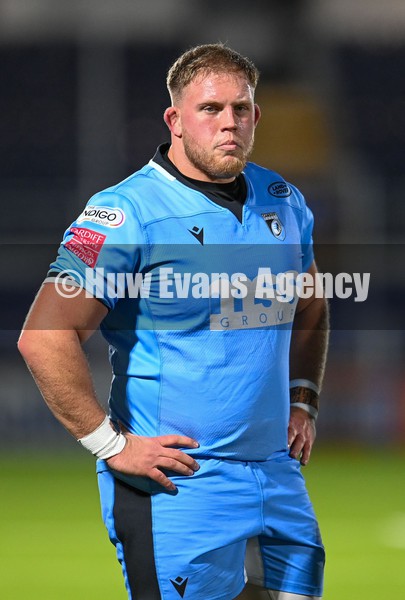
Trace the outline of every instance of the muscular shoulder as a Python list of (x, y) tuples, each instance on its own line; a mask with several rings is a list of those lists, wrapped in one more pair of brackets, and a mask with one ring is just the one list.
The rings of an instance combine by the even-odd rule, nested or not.
[(99, 203), (103, 199), (111, 199), (117, 206), (126, 205), (131, 205), (139, 220), (144, 225), (170, 217), (181, 217), (194, 212), (194, 206), (197, 192), (185, 186), (158, 165), (154, 164), (149, 164), (119, 183), (104, 190), (91, 199), (90, 204), (95, 198)]
[(266, 193), (268, 197), (269, 201), (273, 201), (273, 203), (281, 202), (284, 204), (288, 204), (294, 208), (304, 210), (305, 206), (305, 201), (301, 192), (292, 184), (286, 181), (282, 175), (270, 169), (265, 168), (249, 161), (244, 169), (244, 173), (254, 188), (255, 190), (262, 189), (266, 189)]

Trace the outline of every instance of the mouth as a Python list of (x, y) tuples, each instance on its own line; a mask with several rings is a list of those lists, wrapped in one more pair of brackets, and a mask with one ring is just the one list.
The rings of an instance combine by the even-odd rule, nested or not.
[(232, 140), (229, 140), (227, 141), (217, 145), (217, 149), (218, 148), (224, 151), (234, 151), (240, 147), (238, 143), (236, 141)]

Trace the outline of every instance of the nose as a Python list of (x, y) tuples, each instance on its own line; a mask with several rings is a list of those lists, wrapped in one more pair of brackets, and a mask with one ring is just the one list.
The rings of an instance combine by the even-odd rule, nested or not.
[(230, 130), (235, 129), (237, 128), (237, 124), (233, 107), (229, 106), (223, 109), (221, 117), (221, 130)]

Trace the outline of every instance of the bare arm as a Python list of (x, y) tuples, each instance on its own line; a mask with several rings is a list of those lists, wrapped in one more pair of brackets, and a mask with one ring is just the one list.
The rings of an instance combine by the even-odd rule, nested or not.
[[(305, 379), (311, 381), (321, 390), (327, 354), (329, 330), (328, 307), (325, 298), (316, 298), (313, 294), (310, 298), (299, 300), (293, 326), (290, 354), (290, 379)], [(295, 458), (300, 458), (302, 465), (308, 464), (316, 433), (315, 421), (308, 413), (299, 408), (291, 408), (290, 420), (288, 434), (288, 442), (291, 449), (290, 454)], [(297, 388), (294, 392), (296, 396), (293, 402), (308, 401), (305, 396), (306, 390)], [(314, 262), (308, 270), (314, 277), (317, 270)]]
[(87, 434), (98, 426), (106, 415), (96, 398), (88, 365), (81, 346), (93, 333), (107, 313), (107, 308), (93, 298), (86, 298), (84, 292), (73, 298), (63, 298), (58, 294), (54, 285), (49, 283), (43, 285), (29, 313), (19, 340), (18, 346), (44, 398), (52, 412), (71, 434), (77, 439)]
[[(107, 313), (107, 308), (96, 299), (86, 297), (84, 290), (76, 298), (65, 298), (59, 295), (53, 283), (47, 283), (42, 286), (29, 313), (19, 340), (18, 346), (47, 404), (55, 416), (76, 439), (81, 438), (95, 430), (105, 418), (105, 412), (96, 398), (91, 376), (82, 345), (93, 333)], [(170, 489), (174, 489), (174, 485), (158, 467), (167, 468), (190, 476), (198, 467), (197, 463), (186, 454), (170, 446), (197, 447), (197, 442), (185, 436), (172, 435), (147, 438), (126, 433), (127, 443), (122, 452), (108, 459), (108, 464), (113, 468), (128, 474), (148, 476)]]

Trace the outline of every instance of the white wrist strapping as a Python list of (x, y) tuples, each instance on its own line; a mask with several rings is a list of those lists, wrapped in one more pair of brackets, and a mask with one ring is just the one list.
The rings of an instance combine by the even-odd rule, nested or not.
[(125, 436), (114, 429), (113, 428), (107, 415), (102, 423), (92, 432), (77, 440), (82, 446), (88, 450), (99, 459), (107, 459), (121, 452), (125, 446), (126, 442)]
[(319, 395), (320, 391), (318, 386), (313, 382), (309, 380), (300, 378), (302, 379), (298, 379), (290, 380), (290, 381), (289, 385), (290, 389), (296, 387), (304, 387), (313, 390), (315, 393)]
[(297, 407), (302, 409), (308, 413), (314, 420), (316, 420), (318, 415), (318, 410), (314, 407), (308, 404), (299, 402), (295, 402), (290, 404), (290, 407)]

